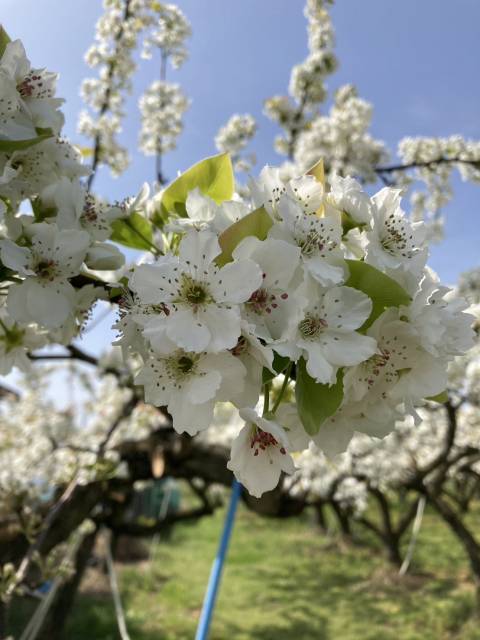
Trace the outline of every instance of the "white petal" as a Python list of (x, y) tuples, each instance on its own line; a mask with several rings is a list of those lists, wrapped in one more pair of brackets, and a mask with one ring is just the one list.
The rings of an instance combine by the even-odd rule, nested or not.
[[(307, 373), (318, 382), (326, 384), (331, 384), (335, 382), (335, 370), (325, 357), (321, 346), (315, 343), (308, 343), (308, 358), (306, 364)], [(299, 340), (299, 345), (306, 349), (307, 347), (305, 342)]]
[(327, 331), (322, 337), (322, 345), (325, 356), (330, 363), (339, 366), (351, 366), (356, 365), (368, 359), (376, 352), (377, 344), (373, 338), (355, 333), (346, 333)]
[(262, 273), (259, 266), (251, 260), (245, 259), (230, 263), (220, 269), (210, 284), (210, 289), (214, 299), (218, 302), (242, 303), (248, 300), (253, 292), (257, 290), (262, 283)]
[(201, 274), (206, 271), (216, 256), (222, 252), (216, 235), (208, 231), (198, 231), (192, 230), (187, 233), (180, 244), (179, 251), (180, 261), (188, 263), (191, 267), (192, 274), (194, 277), (198, 271)]
[(325, 295), (323, 300), (323, 304), (325, 311), (324, 317), (327, 322), (330, 329), (342, 331), (352, 331), (359, 328), (370, 315), (372, 307), (372, 302), (368, 296), (362, 292), (350, 287), (336, 287), (329, 290)]
[(210, 371), (202, 374), (201, 376), (195, 375), (184, 384), (184, 391), (188, 401), (194, 405), (201, 404), (215, 397), (215, 395), (222, 381), (222, 377), (219, 371)]
[(215, 401), (210, 401), (200, 404), (192, 404), (186, 401), (184, 394), (177, 394), (171, 400), (168, 405), (168, 409), (172, 416), (173, 420), (173, 428), (179, 433), (186, 432), (190, 435), (194, 435), (200, 431), (209, 427), (213, 420)]
[(206, 349), (212, 337), (208, 328), (193, 312), (188, 309), (181, 307), (176, 312), (172, 313), (168, 317), (166, 324), (166, 333), (168, 338), (181, 348), (187, 351), (201, 352)]
[(167, 256), (154, 265), (143, 264), (136, 267), (129, 281), (130, 286), (139, 296), (142, 302), (149, 304), (154, 304), (162, 302), (168, 302), (172, 299), (176, 298), (178, 291), (178, 283), (174, 281), (178, 275), (178, 259), (171, 256)]

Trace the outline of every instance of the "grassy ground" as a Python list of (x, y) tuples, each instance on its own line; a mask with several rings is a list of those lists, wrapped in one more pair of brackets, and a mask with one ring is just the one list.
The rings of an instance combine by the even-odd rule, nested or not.
[[(463, 552), (444, 525), (434, 515), (427, 513), (421, 531), (411, 575), (401, 580), (383, 559), (380, 550), (367, 546), (348, 547), (318, 533), (307, 518), (283, 521), (263, 519), (241, 508), (236, 524), (209, 640), (480, 640), (480, 624), (473, 614), (473, 590)], [(224, 515), (222, 511), (196, 524), (177, 526), (171, 540), (157, 546), (154, 561), (119, 566), (119, 577), (131, 640), (189, 640), (193, 638), (212, 559), (215, 553)], [(112, 603), (103, 577), (91, 571), (77, 604), (68, 629), (67, 640), (118, 640)], [(470, 516), (472, 527), (480, 521), (478, 513)]]

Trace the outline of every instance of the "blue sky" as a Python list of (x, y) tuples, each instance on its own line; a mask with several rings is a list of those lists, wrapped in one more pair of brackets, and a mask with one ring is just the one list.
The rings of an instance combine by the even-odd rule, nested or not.
[[(347, 82), (357, 84), (360, 95), (374, 104), (373, 135), (383, 139), (393, 151), (399, 139), (406, 135), (447, 135), (459, 133), (472, 138), (480, 138), (480, 85), (477, 81), (480, 49), (480, 2), (476, 0), (401, 0), (341, 0), (332, 10), (341, 69), (328, 82), (331, 90)], [(192, 102), (178, 149), (166, 158), (165, 169), (170, 177), (202, 158), (215, 152), (213, 138), (219, 127), (235, 112), (251, 112), (259, 121), (259, 132), (254, 145), (260, 165), (279, 162), (271, 144), (277, 129), (262, 115), (262, 100), (272, 95), (286, 92), (291, 67), (305, 57), (307, 49), (303, 1), (297, 0), (178, 0), (178, 4), (192, 23), (193, 36), (190, 42), (190, 59), (179, 72), (169, 71), (170, 79), (180, 82)], [(92, 41), (94, 24), (102, 9), (100, 0), (2, 0), (2, 18), (11, 38), (22, 38), (34, 66), (45, 66), (60, 73), (59, 95), (65, 98), (66, 132), (74, 141), (81, 142), (76, 133), (76, 119), (82, 105), (79, 95), (80, 80), (90, 73), (83, 61), (84, 53)], [(459, 273), (479, 263), (480, 187), (455, 180), (456, 194), (454, 202), (447, 209), (447, 237), (442, 244), (433, 248), (430, 263), (447, 283), (454, 282)], [(108, 197), (118, 198), (135, 193), (142, 182), (153, 178), (153, 161), (134, 153), (132, 166), (119, 180), (112, 180), (104, 170), (96, 183), (97, 190)], [(138, 130), (137, 96), (158, 74), (158, 59), (143, 64), (135, 82), (135, 92), (128, 104), (129, 116), (122, 139), (134, 149)]]

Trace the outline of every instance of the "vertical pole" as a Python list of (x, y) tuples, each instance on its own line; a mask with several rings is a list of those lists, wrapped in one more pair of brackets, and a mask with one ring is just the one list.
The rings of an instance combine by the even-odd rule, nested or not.
[(227, 550), (233, 527), (238, 502), (241, 495), (242, 487), (238, 480), (233, 480), (230, 502), (216, 558), (213, 563), (198, 625), (195, 640), (207, 640), (212, 617), (219, 586), (223, 567)]

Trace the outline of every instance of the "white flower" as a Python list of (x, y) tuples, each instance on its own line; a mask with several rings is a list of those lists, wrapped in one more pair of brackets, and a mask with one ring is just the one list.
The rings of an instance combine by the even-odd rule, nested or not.
[(302, 301), (296, 292), (297, 286), (294, 278), (299, 261), (300, 249), (284, 241), (270, 238), (263, 241), (251, 236), (244, 239), (236, 248), (233, 253), (234, 258), (238, 260), (253, 260), (261, 269), (261, 280), (242, 307), (242, 315), (253, 328), (257, 336), (268, 341), (280, 338), (292, 316), (297, 314)]
[(360, 335), (357, 331), (369, 316), (372, 308), (372, 302), (364, 293), (349, 287), (337, 287), (324, 291), (313, 281), (308, 281), (307, 286), (309, 304), (303, 308), (300, 320), (290, 327), (274, 347), (281, 354), (287, 356), (296, 361), (303, 356), (306, 361), (306, 367), (310, 376), (320, 383), (335, 384), (338, 367), (357, 365), (366, 360), (376, 352), (376, 341), (371, 337)]
[(329, 201), (337, 208), (341, 211), (347, 213), (355, 222), (363, 224), (369, 224), (372, 217), (372, 204), (369, 196), (362, 188), (359, 182), (349, 177), (343, 177), (336, 175), (332, 175), (329, 179), (331, 189), (328, 195)]
[(5, 375), (9, 373), (13, 367), (17, 367), (23, 371), (27, 371), (30, 367), (30, 361), (28, 357), (28, 353), (33, 350), (41, 347), (46, 344), (46, 335), (38, 330), (35, 326), (30, 325), (24, 326), (17, 324), (2, 311), (0, 318), (0, 374)]
[(454, 292), (447, 288), (440, 285), (438, 278), (434, 272), (427, 268), (417, 293), (410, 306), (401, 308), (402, 315), (406, 317), (415, 329), (419, 337), (422, 347), (434, 356), (444, 356), (451, 357), (465, 352), (474, 345), (472, 325), (475, 317), (465, 312), (469, 304), (463, 299), (455, 296)]
[(275, 223), (269, 233), (269, 237), (278, 238), (294, 244), (300, 248), (302, 261), (306, 270), (323, 286), (328, 286), (339, 284), (344, 281), (348, 273), (341, 246), (342, 234), (342, 227), (339, 213), (329, 207), (327, 216), (320, 217), (311, 213), (306, 215), (299, 204), (286, 195), (278, 205), (278, 210), (282, 218), (282, 222)]
[(37, 136), (36, 128), (50, 128), (57, 134), (63, 125), (64, 119), (62, 114), (57, 110), (64, 100), (54, 98), (57, 75), (42, 69), (31, 69), (22, 44), (18, 39), (8, 43), (0, 61), (0, 136), (15, 140), (33, 138)]
[(40, 197), (42, 203), (47, 209), (50, 207), (56, 210), (56, 223), (60, 229), (83, 229), (89, 233), (94, 240), (103, 241), (108, 239), (112, 232), (111, 223), (116, 219), (123, 217), (124, 213), (120, 207), (112, 207), (100, 202), (91, 194), (86, 192), (86, 188), (77, 181), (62, 177), (58, 182), (50, 185), (43, 190)]
[(423, 247), (425, 233), (422, 223), (410, 223), (406, 217), (400, 206), (401, 190), (388, 188), (384, 188), (372, 198), (374, 206), (373, 215), (373, 225), (371, 231), (366, 232), (367, 241), (365, 261), (382, 270), (404, 267), (409, 270), (417, 272), (423, 268), (427, 255), (427, 251)]
[(264, 206), (270, 215), (275, 218), (278, 217), (277, 207), (286, 194), (296, 201), (302, 208), (305, 213), (313, 213), (319, 209), (322, 204), (325, 195), (323, 186), (313, 175), (305, 175), (299, 178), (295, 178), (287, 182), (282, 179), (280, 169), (274, 167), (266, 166), (261, 172), (258, 181), (251, 180), (249, 184), (250, 194), (256, 207)]
[(63, 176), (70, 178), (76, 178), (89, 173), (89, 169), (81, 164), (79, 154), (75, 148), (63, 139), (48, 139), (42, 142), (22, 151), (16, 151), (11, 154), (0, 154), (0, 195), (18, 201), (38, 194), (49, 185), (58, 180)]
[(189, 351), (205, 351), (216, 352), (234, 347), (241, 333), (239, 304), (246, 301), (259, 286), (262, 279), (260, 268), (251, 260), (241, 258), (218, 269), (213, 260), (222, 252), (216, 236), (208, 232), (198, 232), (192, 231), (185, 236), (181, 243), (178, 257), (170, 255), (160, 258), (156, 264), (138, 266), (130, 280), (131, 287), (137, 293), (141, 303), (158, 305), (159, 313), (141, 318), (144, 328), (144, 333), (155, 349), (166, 337), (179, 347)]
[(49, 328), (59, 327), (67, 319), (73, 308), (75, 299), (75, 291), (68, 278), (77, 275), (84, 260), (90, 241), (89, 235), (85, 231), (69, 230), (59, 231), (55, 224), (40, 223), (31, 225), (29, 231), (32, 236), (30, 248), (19, 246), (7, 239), (0, 240), (0, 247), (2, 262), (25, 278), (21, 284), (14, 284), (10, 286), (8, 294), (8, 310), (12, 317), (20, 322), (35, 322)]
[(219, 205), (211, 198), (201, 193), (198, 187), (188, 193), (185, 205), (188, 217), (181, 217), (175, 218), (166, 225), (166, 230), (181, 233), (193, 228), (199, 230), (209, 230), (218, 234), (242, 218), (249, 213), (249, 209), (244, 203), (235, 201), (228, 201), (224, 202)]
[(385, 402), (394, 407), (401, 402), (406, 402), (410, 408), (413, 402), (417, 403), (425, 397), (438, 394), (444, 390), (446, 385), (446, 365), (442, 359), (435, 358), (421, 347), (415, 328), (409, 323), (399, 318), (399, 310), (394, 307), (384, 312), (368, 330), (368, 335), (376, 339), (378, 347), (377, 352), (364, 362), (346, 371), (343, 382), (346, 401), (362, 401), (362, 408)]
[(252, 408), (240, 409), (240, 415), (246, 423), (232, 445), (231, 456), (227, 466), (247, 489), (251, 495), (259, 498), (264, 492), (274, 489), (278, 482), (282, 472), (292, 474), (295, 469), (293, 460), (289, 453), (289, 441), (285, 430), (276, 422), (262, 418)]
[(173, 420), (173, 426), (178, 433), (186, 432), (192, 435), (207, 428), (212, 423), (215, 402), (230, 400), (242, 388), (245, 375), (245, 369), (241, 362), (229, 353), (213, 354), (187, 352), (180, 349), (172, 352), (161, 354), (152, 352), (134, 381), (144, 386), (146, 401), (157, 406), (167, 406)]

